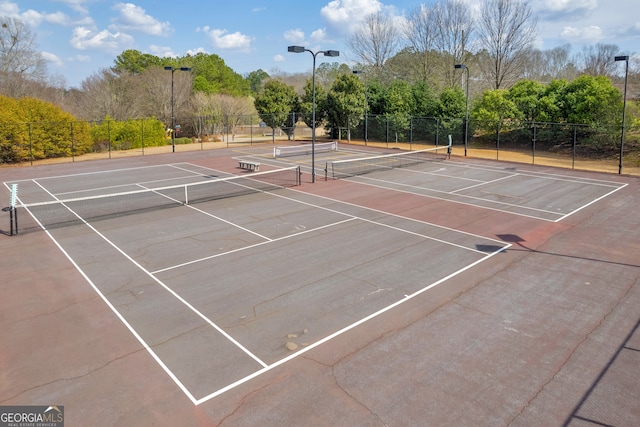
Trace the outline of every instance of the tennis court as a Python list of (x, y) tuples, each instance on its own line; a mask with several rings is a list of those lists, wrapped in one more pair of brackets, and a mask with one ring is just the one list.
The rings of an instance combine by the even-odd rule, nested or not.
[[(362, 414), (362, 407), (377, 407), (380, 415), (355, 419), (403, 424), (421, 418), (405, 408), (403, 416), (378, 399), (393, 393), (416, 405), (416, 395), (393, 388), (398, 376), (394, 358), (411, 373), (416, 362), (435, 380), (439, 375), (416, 358), (416, 351), (406, 342), (409, 364), (398, 348), (387, 354), (388, 340), (402, 342), (417, 323), (428, 319), (426, 348), (432, 348), (431, 362), (457, 340), (437, 324), (450, 309), (483, 301), (481, 281), (500, 276), (500, 270), (526, 255), (526, 246), (544, 243), (550, 236), (570, 228), (565, 223), (592, 216), (610, 199), (626, 191), (630, 182), (586, 174), (570, 174), (484, 162), (438, 159), (367, 171), (331, 173), (343, 164), (378, 154), (346, 148), (316, 152), (316, 184), (309, 184), (310, 162), (308, 153), (275, 157), (269, 147), (250, 147), (209, 157), (186, 153), (179, 162), (156, 159), (149, 165), (137, 159), (126, 167), (113, 167), (110, 162), (79, 166), (68, 172), (54, 167), (38, 176), (4, 180), (6, 190), (18, 184), (20, 234), (11, 239), (33, 239), (46, 233), (122, 326), (147, 354), (145, 370), (160, 371), (193, 406), (207, 408), (187, 424), (261, 420), (264, 426), (281, 419), (302, 422), (320, 418), (313, 409), (303, 415), (290, 408), (271, 420), (261, 402), (252, 408), (263, 408), (259, 418), (247, 418), (252, 409), (240, 403), (252, 396), (273, 395), (270, 384), (317, 375), (307, 371), (309, 362), (323, 359), (348, 395), (360, 394), (361, 407), (351, 414)], [(296, 388), (275, 393), (285, 403), (315, 396), (314, 390)], [(531, 397), (519, 396), (512, 405), (497, 411), (497, 424), (518, 414), (516, 408)], [(237, 171), (238, 158), (261, 162), (261, 173)], [(320, 425), (355, 409), (324, 396), (340, 409), (324, 418)], [(502, 303), (524, 304), (520, 296), (502, 295)], [(370, 384), (363, 378), (387, 378), (390, 387)], [(566, 356), (567, 351), (549, 350), (552, 361)], [(487, 329), (486, 319), (466, 327)], [(532, 381), (538, 389), (550, 380), (544, 378)], [(321, 380), (311, 389), (332, 389)], [(522, 328), (513, 317), (510, 329)], [(477, 342), (476, 351), (483, 353), (486, 346)], [(552, 370), (536, 365), (547, 377)], [(505, 376), (516, 368), (503, 366)], [(448, 420), (444, 412), (432, 419)], [(470, 409), (468, 414), (457, 421), (479, 413)], [(461, 321), (469, 322), (469, 316), (460, 314)], [(418, 404), (417, 414), (427, 410)], [(631, 271), (638, 266), (628, 261)]]

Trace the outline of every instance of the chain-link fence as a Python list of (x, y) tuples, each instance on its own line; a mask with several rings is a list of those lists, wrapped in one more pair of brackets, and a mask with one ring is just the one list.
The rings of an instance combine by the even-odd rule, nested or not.
[[(453, 143), (453, 155), (512, 161), (524, 163), (613, 172), (640, 173), (640, 144), (636, 134), (626, 131), (625, 143), (621, 147), (621, 129), (614, 127), (597, 127), (578, 124), (552, 123), (503, 122), (494, 124), (470, 121), (466, 129), (464, 119), (447, 119), (398, 115), (376, 115), (371, 114), (357, 121), (358, 125), (351, 129), (316, 128), (316, 138), (320, 140), (337, 139), (344, 143), (413, 150), (435, 146), (447, 145), (450, 137)], [(297, 118), (297, 113), (290, 122), (296, 121), (295, 127), (268, 128), (264, 115), (176, 117), (176, 127), (172, 130), (155, 118), (125, 120), (11, 123), (0, 123), (0, 164), (39, 161), (74, 161), (79, 158), (108, 158), (177, 151), (189, 151), (228, 147), (235, 145), (281, 142), (312, 139), (312, 130)]]
[(390, 115), (369, 115), (350, 131), (350, 143), (415, 150), (428, 146), (446, 145), (451, 136), (454, 155), (501, 160), (578, 169), (595, 170), (640, 174), (640, 139), (627, 131), (624, 144), (621, 145), (621, 127), (560, 123), (520, 122), (484, 123), (470, 120), (466, 128), (464, 119), (446, 119), (423, 117), (410, 117), (400, 126), (401, 122)]

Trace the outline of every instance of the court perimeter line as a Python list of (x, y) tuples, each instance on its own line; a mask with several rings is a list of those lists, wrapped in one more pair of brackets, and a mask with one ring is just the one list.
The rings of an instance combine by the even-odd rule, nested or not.
[(595, 199), (590, 202), (571, 212), (558, 219), (557, 221), (560, 221), (577, 212), (585, 208), (614, 193), (624, 188), (628, 185), (626, 182), (625, 184), (619, 187), (614, 189), (608, 193), (605, 194)]
[(411, 294), (405, 296), (401, 299), (337, 331), (303, 348), (295, 353), (277, 361), (253, 373), (212, 393), (197, 400), (195, 404), (196, 406), (206, 402), (232, 389), (293, 359), (349, 331), (374, 318), (398, 306), (439, 285), (465, 271), (507, 249), (513, 245), (507, 244), (506, 246), (442, 278)]
[[(358, 184), (371, 186), (388, 190), (401, 192), (421, 197), (426, 197), (444, 201), (478, 208), (491, 210), (504, 213), (521, 216), (538, 220), (553, 222), (557, 222), (558, 219), (554, 220), (543, 218), (537, 216), (504, 210), (497, 208), (477, 205), (470, 202), (466, 202), (448, 199), (441, 196), (422, 194), (406, 190), (387, 187), (380, 185), (362, 182), (348, 178), (352, 182)], [(559, 216), (558, 212), (555, 212), (513, 204), (485, 199), (477, 197), (462, 195), (444, 191), (431, 189), (422, 187), (404, 184), (400, 184), (390, 181), (370, 178), (365, 179), (389, 183), (403, 187), (415, 188), (436, 193), (448, 194), (453, 196), (465, 198), (509, 206), (539, 212), (547, 213), (552, 215)]]
[[(99, 231), (62, 202), (61, 202), (66, 208), (83, 222), (87, 226), (106, 242), (127, 259), (135, 266), (161, 286), (193, 312), (222, 335), (234, 344), (241, 350), (264, 368), (267, 364), (256, 356), (216, 324), (199, 311), (192, 305), (160, 280), (154, 276), (140, 264), (132, 258)], [(52, 197), (56, 198), (53, 194), (47, 191), (46, 189), (36, 182), (37, 185), (39, 186)], [(111, 306), (116, 313), (119, 314), (115, 308)], [(57, 243), (53, 237), (48, 233), (51, 238)], [(181, 389), (187, 390), (182, 385)], [(188, 392), (187, 396), (193, 397)], [(181, 384), (178, 380), (177, 384)]]
[[(488, 170), (514, 173), (517, 169), (517, 173), (524, 176), (528, 176), (561, 180), (567, 180), (573, 182), (577, 182), (590, 183), (595, 185), (614, 186), (621, 184), (619, 182), (593, 178), (583, 177), (574, 177), (557, 173), (539, 172), (526, 169), (518, 169), (514, 167), (510, 169), (501, 166), (481, 165), (483, 166), (463, 164), (457, 161), (453, 161), (449, 160), (447, 164), (461, 168), (487, 171)], [(571, 169), (565, 169), (570, 172), (598, 173), (581, 170)], [(533, 166), (544, 167), (543, 165), (535, 165)], [(528, 166), (525, 164), (518, 164), (522, 166)]]
[[(295, 188), (285, 188), (285, 190), (294, 192), (308, 196), (318, 198), (367, 210), (378, 213), (428, 225), (446, 230), (492, 241), (497, 243), (504, 244), (505, 242), (479, 235), (428, 222), (395, 214), (372, 208), (328, 197), (306, 192)], [(316, 208), (326, 210), (330, 212), (348, 216), (359, 219), (364, 220), (364, 218), (357, 217), (353, 215), (333, 209), (296, 199), (272, 192), (264, 192), (264, 193)], [(430, 236), (424, 236), (424, 238), (430, 239)], [(214, 171), (215, 169), (203, 167)], [(444, 242), (448, 244), (453, 244), (450, 242)], [(467, 205), (466, 203), (460, 202), (459, 203)], [(464, 248), (468, 250), (473, 250), (469, 248)], [(477, 206), (475, 205), (467, 204), (471, 206)], [(431, 196), (423, 196), (426, 197), (433, 197)], [(410, 194), (416, 194), (408, 192)]]
[[(398, 183), (391, 181), (374, 178), (358, 176), (358, 178), (386, 183), (390, 183), (397, 186), (413, 188), (465, 198), (518, 208), (535, 212), (547, 213), (559, 217), (554, 220), (548, 219), (526, 214), (504, 210), (486, 206), (481, 206), (470, 203), (454, 200), (436, 196), (417, 193), (411, 191), (387, 187), (358, 181), (351, 178), (346, 178), (351, 182), (359, 184), (372, 186), (393, 191), (398, 191), (422, 197), (428, 197), (436, 199), (475, 207), (483, 209), (487, 209), (510, 214), (551, 222), (558, 222), (575, 213), (627, 186), (628, 184), (611, 185), (601, 184), (571, 180), (563, 180), (555, 178), (539, 177), (534, 175), (518, 174), (512, 174), (509, 178), (517, 176), (531, 176), (544, 179), (551, 179), (572, 182), (587, 185), (596, 185), (613, 188), (613, 190), (563, 215), (556, 212), (498, 201), (490, 200), (479, 197), (458, 194), (454, 192), (450, 192), (438, 190), (412, 185)], [(488, 183), (494, 182), (490, 180)]]
[(216, 216), (207, 212), (201, 210), (189, 204), (185, 204), (178, 200), (154, 190), (156, 189), (146, 187), (140, 184), (136, 184), (140, 187), (146, 190), (150, 190), (152, 192), (170, 200), (176, 203), (178, 205), (175, 207), (181, 206), (188, 207), (198, 212), (205, 214), (205, 215), (220, 221), (249, 233), (255, 235), (268, 241), (272, 240), (271, 239), (258, 233), (248, 229), (224, 219)]
[[(157, 165), (138, 166), (129, 168), (113, 169), (99, 171), (85, 172), (72, 174), (62, 175), (48, 176), (37, 178), (41, 180), (63, 178), (88, 175), (106, 174), (106, 173), (126, 171), (140, 169), (144, 169), (160, 167), (167, 166), (167, 164), (161, 164)], [(34, 180), (33, 178), (26, 178), (20, 180), (12, 181), (8, 182), (11, 183), (30, 182)]]
[(278, 238), (245, 246), (224, 252), (196, 259), (150, 272), (150, 274), (157, 274), (174, 269), (205, 261), (226, 255), (261, 246), (266, 244), (299, 236), (308, 233), (335, 226), (358, 219), (355, 216), (347, 219), (318, 227)]
[[(28, 209), (27, 210), (36, 222), (43, 230), (51, 240), (60, 250), (81, 275), (90, 285), (99, 296), (123, 324), (127, 328), (143, 347), (174, 382), (196, 406), (198, 404), (196, 399), (169, 368), (164, 363), (160, 358), (146, 342), (111, 303), (90, 278), (51, 234)], [(93, 229), (88, 223), (87, 225)]]

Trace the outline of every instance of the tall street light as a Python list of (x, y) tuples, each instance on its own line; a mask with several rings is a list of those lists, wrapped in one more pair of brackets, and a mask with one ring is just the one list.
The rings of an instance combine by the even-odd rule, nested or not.
[(617, 62), (620, 61), (626, 61), (625, 72), (624, 88), (623, 99), (622, 124), (620, 147), (619, 172), (621, 175), (623, 164), (623, 149), (625, 130), (625, 116), (626, 106), (627, 88), (628, 66), (629, 62), (629, 58), (628, 54), (623, 56), (615, 56), (614, 60)]
[(315, 146), (316, 134), (315, 130), (316, 126), (315, 114), (316, 108), (316, 102), (315, 79), (316, 57), (321, 52), (324, 56), (333, 57), (339, 57), (339, 51), (333, 50), (327, 50), (314, 52), (302, 46), (288, 46), (288, 52), (301, 53), (306, 51), (311, 53), (313, 57), (312, 86), (312, 183), (315, 183)]
[(183, 71), (191, 71), (191, 68), (187, 67), (182, 67), (176, 68), (172, 66), (165, 66), (163, 70), (171, 71), (171, 124), (172, 146), (172, 152), (175, 152), (175, 127), (174, 104), (174, 72), (178, 70)]
[(367, 77), (365, 72), (360, 70), (355, 70), (354, 69), (353, 74), (359, 75), (357, 74), (364, 74), (365, 78), (364, 77), (365, 83), (365, 131), (364, 135), (365, 145), (367, 145), (368, 141), (368, 88)]
[(465, 125), (464, 156), (467, 157), (468, 135), (468, 110), (469, 88), (469, 69), (466, 65), (462, 64), (455, 64), (454, 67), (456, 69), (461, 69), (466, 72), (466, 81), (465, 88), (466, 92), (465, 99)]

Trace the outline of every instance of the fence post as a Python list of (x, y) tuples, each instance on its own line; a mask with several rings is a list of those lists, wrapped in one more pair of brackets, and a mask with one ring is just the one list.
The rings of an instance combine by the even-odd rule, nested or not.
[(576, 143), (577, 145), (577, 126), (575, 125), (572, 127), (574, 128), (573, 137), (572, 157), (572, 169), (576, 168), (575, 167)]
[(533, 130), (532, 149), (532, 164), (535, 165), (536, 142), (537, 134), (537, 126), (535, 122), (533, 122)]
[(32, 137), (31, 126), (31, 122), (28, 122), (28, 131), (29, 145), (30, 161), (30, 165), (33, 166), (33, 156)]
[(499, 155), (500, 137), (500, 124), (498, 121), (497, 127), (497, 131), (496, 148), (496, 160), (499, 160)]
[(75, 147), (74, 143), (73, 126), (73, 122), (70, 122), (70, 132), (71, 146), (72, 162), (75, 162)]
[(111, 145), (110, 126), (110, 120), (107, 120), (108, 138), (108, 156), (110, 160), (111, 158)]

